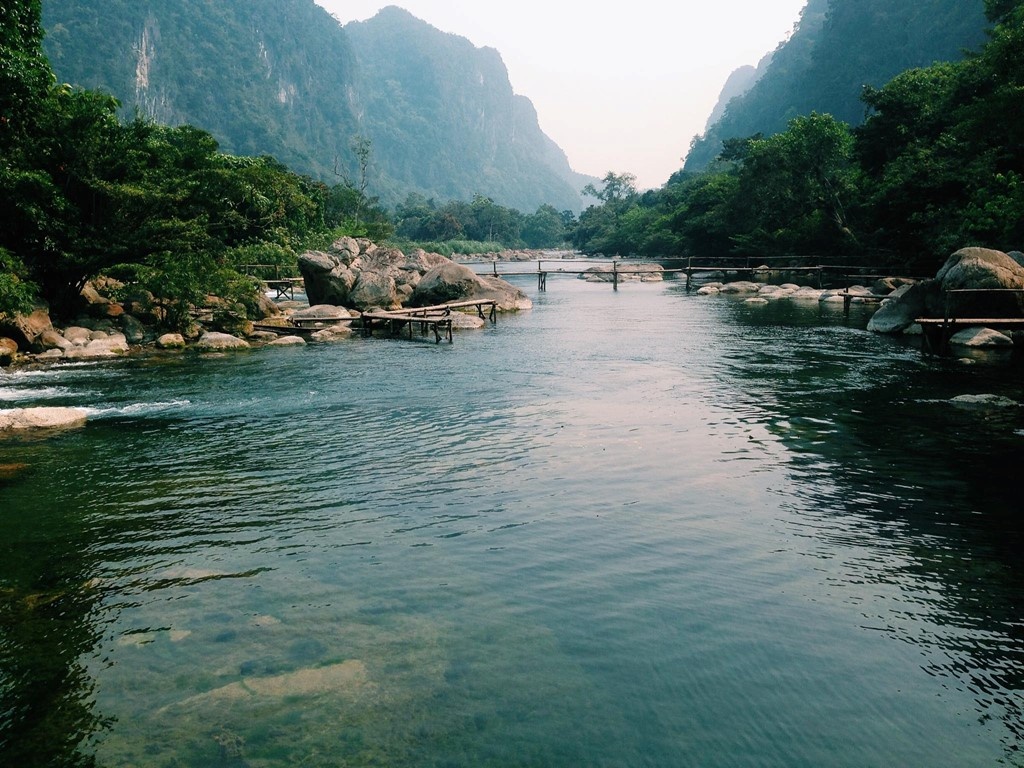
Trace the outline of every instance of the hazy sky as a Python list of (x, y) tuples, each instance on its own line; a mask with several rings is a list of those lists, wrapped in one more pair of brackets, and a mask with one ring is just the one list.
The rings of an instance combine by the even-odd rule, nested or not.
[(399, 5), (439, 29), (466, 37), (479, 47), (494, 47), (502, 54), (515, 92), (530, 98), (538, 110), (541, 128), (566, 151), (574, 170), (602, 177), (607, 171), (635, 173), (640, 187), (658, 187), (680, 166), (693, 136), (701, 132), (728, 75), (743, 64), (754, 64), (790, 34), (807, 0), (635, 0), (613, 3), (589, 0), (524, 0), (487, 2), (463, 0), (406, 0), (391, 3), (378, 0), (316, 0), (343, 23), (370, 18), (383, 6)]

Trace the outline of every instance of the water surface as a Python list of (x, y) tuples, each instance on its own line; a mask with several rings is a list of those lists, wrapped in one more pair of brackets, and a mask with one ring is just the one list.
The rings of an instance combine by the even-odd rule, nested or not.
[(0, 403), (86, 406), (93, 412), (86, 428), (52, 437), (0, 440), (0, 630), (0, 764), (58, 766), (951, 766), (1017, 764), (1023, 737), (1024, 601), (1018, 468), (1024, 465), (1024, 415), (1019, 407), (957, 407), (952, 397), (988, 393), (1024, 402), (1019, 359), (982, 357), (975, 365), (923, 358), (913, 345), (866, 333), (867, 310), (781, 303), (757, 308), (727, 297), (697, 297), (676, 283), (612, 286), (551, 277), (545, 294), (524, 278), (536, 308), (442, 345), (377, 338), (202, 358), (188, 354), (0, 373)]

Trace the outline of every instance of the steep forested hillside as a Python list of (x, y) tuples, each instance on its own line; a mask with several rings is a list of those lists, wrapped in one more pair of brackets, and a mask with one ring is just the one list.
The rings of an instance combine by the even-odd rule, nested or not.
[(775, 57), (762, 78), (745, 95), (731, 102), (722, 118), (694, 143), (685, 163), (686, 171), (706, 168), (720, 152), (725, 139), (746, 137), (759, 133), (770, 135), (783, 130), (792, 118), (814, 112), (833, 114), (837, 119), (857, 125), (864, 120), (865, 106), (860, 97), (865, 85), (880, 87), (901, 71), (939, 61), (960, 60), (965, 49), (976, 49), (984, 40), (985, 21), (983, 0), (809, 0), (795, 34), (776, 51)]
[(538, 200), (576, 209), (579, 203), (570, 197), (587, 182), (577, 184), (564, 154), (539, 128), (536, 110), (527, 98), (514, 95), (504, 63), (496, 49), (478, 49), (465, 38), (441, 32), (393, 5), (366, 22), (348, 24), (345, 28), (368, 88), (363, 92), (366, 130), (378, 155), (384, 193), (392, 198), (409, 191), (449, 198), (466, 198), (478, 193), (506, 201), (521, 201), (525, 209), (535, 209)]
[(43, 4), (46, 50), (57, 76), (75, 85), (107, 91), (117, 97), (129, 113), (137, 107), (145, 116), (166, 124), (192, 123), (213, 133), (227, 152), (242, 154), (269, 154), (296, 169), (322, 178), (332, 169), (336, 152), (347, 149), (348, 137), (358, 131), (352, 98), (356, 68), (348, 41), (331, 18), (310, 1), (292, 0), (103, 0), (48, 0)]
[(331, 182), (360, 176), (355, 137), (370, 139), (372, 155), (367, 177), (368, 191), (394, 203), (414, 191), (430, 197), (470, 199), (478, 193), (523, 210), (533, 210), (543, 203), (579, 210), (581, 186), (562, 152), (542, 133), (529, 100), (514, 95), (502, 60), (496, 50), (478, 49), (463, 38), (444, 34), (397, 8), (386, 9), (375, 19), (343, 28), (312, 0), (46, 0), (43, 10), (47, 52), (58, 78), (76, 85), (104, 90), (116, 96), (129, 114), (137, 108), (146, 117), (172, 124), (190, 123), (211, 131), (227, 152), (252, 155), (270, 154), (296, 170)]

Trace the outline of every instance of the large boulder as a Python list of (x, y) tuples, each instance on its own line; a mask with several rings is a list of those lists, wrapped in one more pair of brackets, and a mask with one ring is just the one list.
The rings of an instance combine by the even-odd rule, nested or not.
[(318, 251), (311, 251), (302, 254), (298, 260), (298, 266), (304, 280), (306, 294), (310, 304), (332, 304), (342, 306), (349, 304), (349, 294), (356, 280), (356, 276), (337, 254)]
[(398, 294), (396, 281), (388, 269), (377, 271), (365, 269), (359, 272), (357, 279), (348, 296), (348, 304), (362, 310), (371, 307), (378, 307), (386, 309), (400, 308), (402, 303)]
[(925, 281), (912, 285), (902, 286), (888, 297), (870, 319), (867, 326), (868, 330), (879, 333), (888, 334), (901, 333), (914, 324), (915, 319), (927, 315), (930, 300), (938, 291), (937, 281)]
[[(961, 289), (1024, 289), (1024, 268), (1008, 255), (1002, 252), (983, 248), (972, 247), (959, 250), (951, 256), (935, 277), (944, 292)], [(956, 296), (954, 306), (955, 315), (962, 317), (1024, 317), (1024, 294), (1009, 294), (1001, 295), (988, 293), (973, 296), (962, 294)]]
[(991, 347), (1012, 347), (1014, 342), (1011, 338), (994, 329), (974, 327), (964, 329), (954, 334), (950, 339), (950, 344), (976, 348)]
[(397, 308), (410, 299), (422, 276), (431, 269), (443, 263), (450, 263), (445, 257), (414, 248), (408, 255), (397, 249), (377, 246), (370, 241), (341, 238), (333, 244), (328, 252), (318, 251), (308, 252), (299, 257), (299, 268), (305, 280), (307, 296), (311, 304), (328, 304), (352, 307), (362, 310), (372, 307)]
[(410, 304), (414, 306), (427, 306), (467, 299), (486, 288), (481, 279), (471, 268), (448, 261), (433, 268), (422, 277), (412, 295)]
[(504, 312), (527, 310), (532, 309), (533, 304), (523, 291), (504, 280), (498, 277), (483, 275), (480, 279), (483, 284), (483, 288), (468, 298), (479, 299), (493, 299), (496, 303), (497, 310)]
[(134, 344), (140, 344), (152, 337), (151, 333), (141, 321), (132, 315), (125, 314), (120, 317), (121, 328), (129, 343)]
[[(883, 303), (869, 322), (868, 329), (879, 333), (898, 333), (910, 328), (916, 317), (944, 317), (948, 292), (963, 289), (1024, 289), (1024, 268), (1004, 252), (972, 247), (959, 250), (951, 256), (933, 279), (898, 289)], [(953, 294), (952, 313), (958, 317), (1024, 317), (1024, 294), (983, 294)]]
[(0, 335), (13, 339), (19, 346), (26, 349), (35, 345), (40, 336), (46, 331), (54, 329), (47, 308), (37, 308), (32, 313), (9, 316), (0, 314)]
[(532, 308), (532, 303), (521, 290), (498, 277), (478, 275), (468, 267), (447, 260), (425, 273), (413, 293), (409, 303), (413, 306), (426, 306), (466, 300), (483, 299), (495, 300), (499, 311), (513, 311)]
[(17, 430), (66, 428), (84, 424), (87, 418), (87, 412), (79, 408), (39, 407), (37, 408), (21, 408), (6, 410), (0, 410), (0, 432)]

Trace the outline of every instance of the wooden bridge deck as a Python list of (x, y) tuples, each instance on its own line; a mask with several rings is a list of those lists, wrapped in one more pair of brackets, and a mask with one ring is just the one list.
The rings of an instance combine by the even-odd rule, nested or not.
[(946, 292), (945, 316), (941, 318), (925, 317), (916, 318), (915, 322), (921, 326), (923, 334), (922, 352), (927, 354), (946, 355), (950, 354), (950, 339), (959, 330), (972, 327), (1000, 329), (1024, 329), (1024, 317), (957, 317), (956, 312), (957, 300), (968, 295), (986, 295), (1024, 294), (1024, 289), (955, 289)]
[[(375, 323), (379, 322), (382, 326), (388, 328), (392, 336), (398, 336), (407, 326), (409, 338), (414, 339), (414, 326), (419, 325), (421, 335), (425, 336), (432, 330), (437, 344), (445, 337), (449, 343), (453, 343), (452, 325), (452, 311), (474, 307), (481, 319), (489, 319), (492, 324), (496, 323), (497, 302), (493, 300), (466, 300), (425, 307), (413, 307), (394, 310), (365, 312), (361, 316), (364, 336), (372, 336)], [(488, 317), (484, 312), (485, 307), (489, 309)]]

